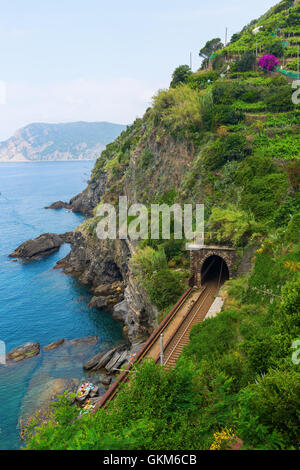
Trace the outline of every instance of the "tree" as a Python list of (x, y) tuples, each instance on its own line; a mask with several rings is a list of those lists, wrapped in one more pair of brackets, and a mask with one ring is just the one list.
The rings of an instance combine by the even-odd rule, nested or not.
[(230, 43), (233, 43), (239, 40), (242, 35), (242, 32), (238, 32), (240, 33), (234, 33), (231, 38)]
[(256, 57), (254, 53), (251, 51), (246, 51), (240, 58), (236, 60), (236, 70), (239, 72), (244, 72), (251, 71), (253, 68), (256, 61)]
[(209, 59), (210, 56), (215, 52), (220, 49), (224, 47), (222, 42), (220, 38), (214, 38), (209, 41), (207, 41), (205, 45), (201, 50), (200, 48), (199, 56), (203, 58), (205, 60)]
[(188, 65), (179, 65), (174, 71), (172, 75), (172, 80), (170, 84), (171, 87), (174, 88), (180, 83), (185, 83), (190, 75), (193, 73)]
[(283, 55), (283, 46), (281, 41), (275, 40), (277, 41), (273, 41), (267, 48), (266, 51), (270, 54), (275, 56), (280, 57)]

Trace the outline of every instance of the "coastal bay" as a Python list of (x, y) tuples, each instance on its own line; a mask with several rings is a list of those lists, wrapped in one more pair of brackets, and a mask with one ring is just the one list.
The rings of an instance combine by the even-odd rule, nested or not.
[[(65, 244), (54, 254), (29, 263), (13, 262), (8, 256), (18, 245), (45, 232), (62, 233), (71, 231), (85, 219), (83, 215), (69, 212), (64, 209), (57, 211), (48, 211), (43, 208), (56, 199), (68, 200), (84, 188), (94, 162), (85, 162), (5, 163), (0, 163), (0, 240), (0, 339), (5, 342), (7, 352), (27, 342), (40, 342), (42, 352), (37, 356), (10, 367), (0, 366), (0, 449), (18, 449), (20, 444), (18, 424), (20, 417), (27, 417), (38, 406), (68, 385), (75, 385), (86, 376), (82, 368), (83, 362), (101, 350), (114, 346), (122, 341), (122, 328), (119, 322), (115, 321), (107, 311), (87, 307), (92, 296), (87, 288), (79, 284), (76, 279), (66, 275), (60, 270), (53, 269), (57, 261), (66, 256), (70, 250), (69, 245)], [(61, 338), (69, 340), (86, 336), (99, 336), (98, 344), (71, 345), (67, 342), (53, 351), (43, 351), (44, 346)]]

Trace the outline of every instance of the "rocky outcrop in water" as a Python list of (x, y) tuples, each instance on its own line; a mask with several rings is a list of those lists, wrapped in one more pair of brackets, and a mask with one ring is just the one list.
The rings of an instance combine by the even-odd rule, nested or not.
[(48, 352), (46, 351), (51, 351), (58, 348), (60, 346), (65, 342), (65, 339), (61, 339), (47, 345), (43, 347), (43, 351)]
[(72, 235), (69, 231), (68, 233), (59, 235), (50, 233), (43, 234), (32, 240), (28, 240), (22, 244), (12, 253), (9, 256), (13, 258), (19, 258), (27, 260), (32, 260), (47, 256), (54, 253), (58, 251), (60, 247), (63, 243), (70, 243)]
[(25, 344), (14, 349), (7, 353), (6, 357), (7, 361), (18, 362), (28, 359), (37, 355), (40, 353), (40, 343), (29, 342)]
[(55, 202), (49, 206), (45, 207), (45, 209), (61, 209), (63, 208), (71, 210), (74, 212), (80, 212), (89, 217), (93, 215), (93, 211), (95, 207), (99, 204), (101, 197), (105, 190), (106, 177), (104, 172), (102, 172), (97, 180), (98, 181), (90, 181), (86, 189), (85, 188), (82, 192), (75, 196), (68, 202), (59, 201)]
[(99, 337), (97, 336), (86, 336), (88, 337), (77, 338), (70, 340), (69, 343), (70, 346), (76, 346), (86, 344), (93, 345), (98, 343), (99, 341)]

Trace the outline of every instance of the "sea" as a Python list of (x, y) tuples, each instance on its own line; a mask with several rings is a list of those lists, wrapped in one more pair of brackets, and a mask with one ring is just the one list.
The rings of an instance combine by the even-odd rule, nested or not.
[[(42, 259), (30, 262), (14, 261), (7, 256), (18, 246), (25, 241), (46, 232), (61, 233), (73, 230), (85, 220), (83, 215), (62, 210), (47, 210), (43, 208), (57, 200), (67, 201), (86, 187), (94, 162), (90, 161), (62, 162), (0, 163), (0, 348), (6, 348), (6, 352), (27, 342), (40, 342), (41, 352), (38, 356), (12, 365), (0, 365), (0, 450), (20, 449), (25, 445), (20, 438), (20, 431), (28, 418), (39, 409), (44, 407), (67, 383), (75, 385), (86, 379), (94, 381), (102, 379), (98, 376), (91, 377), (85, 374), (82, 366), (83, 362), (98, 352), (122, 342), (122, 325), (115, 321), (108, 312), (87, 307), (92, 294), (75, 279), (54, 268), (56, 262), (66, 256), (70, 249), (68, 244), (63, 245), (58, 252)], [(88, 336), (99, 336), (99, 344), (70, 346), (68, 342), (51, 352), (43, 352), (42, 347), (61, 338), (68, 340)]]

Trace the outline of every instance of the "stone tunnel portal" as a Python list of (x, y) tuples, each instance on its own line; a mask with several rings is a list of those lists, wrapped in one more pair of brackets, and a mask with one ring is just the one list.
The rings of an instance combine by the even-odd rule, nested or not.
[(203, 245), (198, 247), (197, 245), (190, 245), (190, 252), (191, 268), (193, 275), (190, 281), (190, 285), (199, 287), (209, 280), (218, 280), (220, 277), (220, 285), (229, 279), (233, 279), (233, 274), (235, 262), (235, 248), (224, 246), (219, 246)]

